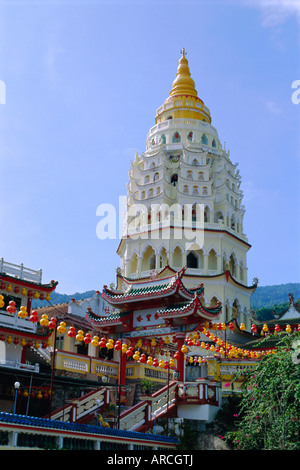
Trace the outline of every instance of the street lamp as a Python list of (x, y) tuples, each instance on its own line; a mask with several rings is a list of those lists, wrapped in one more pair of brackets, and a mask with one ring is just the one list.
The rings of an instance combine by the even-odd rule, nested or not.
[(18, 381), (14, 383), (15, 393), (14, 411), (14, 414), (16, 414), (17, 397), (17, 394), (20, 387), (20, 381), (19, 383)]

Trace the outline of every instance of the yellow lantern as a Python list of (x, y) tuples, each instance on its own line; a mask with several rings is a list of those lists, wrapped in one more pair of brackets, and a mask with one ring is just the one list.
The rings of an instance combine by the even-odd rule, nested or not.
[(135, 361), (138, 361), (140, 359), (140, 355), (139, 351), (135, 351), (134, 355), (132, 356)]
[(4, 296), (2, 295), (0, 295), (0, 308), (3, 308), (5, 304), (4, 301)]
[(39, 349), (40, 347), (40, 345), (38, 341), (36, 341), (34, 345), (35, 350), (36, 349)]
[(51, 295), (48, 293), (46, 296), (46, 300), (49, 301), (51, 300)]
[(40, 321), (40, 325), (43, 326), (48, 326), (49, 323), (48, 316), (47, 314), (43, 314)]
[(137, 347), (142, 347), (142, 340), (140, 339), (139, 338), (136, 344)]
[(34, 293), (34, 298), (37, 299), (38, 299), (40, 294), (38, 293), (40, 292), (36, 291)]
[(159, 368), (164, 368), (165, 365), (163, 360), (160, 360), (159, 363)]
[(212, 344), (210, 347), (211, 352), (212, 351), (215, 351), (215, 346)]
[(269, 331), (268, 330), (268, 325), (266, 324), (264, 324), (262, 330), (265, 332)]
[(167, 336), (164, 340), (165, 344), (170, 344), (170, 338)]
[(27, 294), (27, 290), (24, 288), (22, 288), (21, 294), (24, 296), (28, 295)]
[(40, 389), (37, 393), (36, 397), (37, 399), (41, 399), (42, 397), (42, 393)]
[(149, 365), (153, 365), (153, 359), (150, 355), (147, 360), (147, 364)]
[(10, 335), (9, 334), (6, 340), (9, 345), (13, 340), (12, 341), (12, 336)]
[(84, 337), (84, 332), (81, 330), (80, 329), (77, 333), (76, 338), (77, 341), (83, 341)]
[(99, 345), (99, 338), (98, 336), (94, 336), (91, 342), (92, 346), (96, 346), (95, 347)]
[(25, 338), (22, 338), (20, 342), (20, 344), (22, 347), (26, 346), (27, 343), (26, 342)]
[(200, 346), (203, 350), (205, 347), (205, 342), (201, 342)]
[(13, 285), (9, 284), (6, 289), (9, 293), (10, 292), (12, 291), (12, 286)]
[(241, 323), (240, 328), (241, 331), (244, 331), (245, 329), (245, 324), (243, 323)]
[(66, 323), (62, 321), (57, 328), (57, 332), (61, 334), (64, 334), (66, 331)]
[(186, 353), (187, 351), (188, 350), (186, 345), (184, 344), (181, 349), (182, 354), (183, 353)]
[(286, 326), (286, 329), (285, 329), (287, 333), (291, 333), (292, 329), (290, 325), (288, 323)]
[(222, 323), (221, 325), (223, 330), (227, 329), (226, 328), (226, 323)]
[(189, 362), (192, 364), (194, 361), (193, 357), (192, 356), (189, 358)]
[(114, 347), (114, 343), (113, 339), (109, 339), (107, 343), (106, 344), (106, 348), (109, 349), (113, 349)]
[(21, 305), (20, 310), (18, 313), (18, 317), (21, 318), (25, 318), (29, 315), (28, 314), (26, 306), (22, 306)]

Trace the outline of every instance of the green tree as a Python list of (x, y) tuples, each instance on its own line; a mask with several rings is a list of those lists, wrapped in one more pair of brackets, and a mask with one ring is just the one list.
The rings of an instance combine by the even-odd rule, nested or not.
[(233, 449), (250, 450), (300, 450), (300, 338), (299, 333), (289, 334), (279, 333), (276, 353), (264, 356), (254, 370), (243, 373), (243, 385), (241, 402), (238, 411), (239, 420), (235, 422), (235, 429), (226, 434), (226, 441)]

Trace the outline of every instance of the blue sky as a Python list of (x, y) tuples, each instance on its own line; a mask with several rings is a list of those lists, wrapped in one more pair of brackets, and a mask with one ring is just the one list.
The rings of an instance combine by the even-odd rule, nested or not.
[(190, 68), (199, 95), (211, 112), (212, 122), (240, 170), (246, 210), (244, 228), (252, 247), (248, 256), (248, 281), (257, 275), (261, 285), (300, 282), (299, 244), (300, 106), (292, 103), (292, 82), (300, 79), (299, 2), (279, 1), (148, 1), (15, 1), (0, 1), (0, 79), (6, 84), (6, 104), (0, 104), (0, 161), (1, 165), (0, 236), (0, 255), (8, 261), (43, 270), (43, 281), (59, 280), (58, 292), (69, 293), (98, 289), (114, 281), (119, 259), (116, 253), (119, 240), (99, 240), (96, 235), (98, 204), (111, 203), (117, 206), (119, 196), (125, 195), (130, 161), (145, 150), (146, 135), (153, 125), (156, 110), (168, 96), (175, 76), (181, 48), (185, 47)]

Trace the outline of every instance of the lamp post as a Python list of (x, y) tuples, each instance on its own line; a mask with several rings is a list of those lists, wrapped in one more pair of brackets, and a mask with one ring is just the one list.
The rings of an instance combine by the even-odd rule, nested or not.
[(96, 417), (96, 423), (98, 427), (99, 424), (99, 411), (100, 403), (100, 399), (97, 399), (96, 402), (97, 406)]
[(16, 414), (17, 397), (18, 391), (20, 387), (20, 382), (16, 381), (14, 384), (15, 391), (15, 395), (14, 410), (14, 414)]

